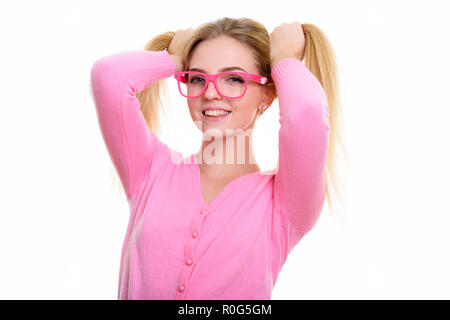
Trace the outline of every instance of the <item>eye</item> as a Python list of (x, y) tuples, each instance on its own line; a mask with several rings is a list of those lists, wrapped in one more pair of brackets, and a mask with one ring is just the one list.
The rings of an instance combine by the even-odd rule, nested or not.
[(233, 78), (229, 78), (235, 80), (234, 82), (243, 82), (243, 80), (238, 77), (231, 77)]
[(193, 76), (193, 78), (192, 76), (189, 82), (192, 83), (197, 83), (197, 80), (202, 81), (205, 79), (202, 77), (197, 76)]
[(240, 75), (236, 74), (230, 74), (226, 75), (227, 82), (228, 81), (232, 83), (244, 83), (245, 81)]

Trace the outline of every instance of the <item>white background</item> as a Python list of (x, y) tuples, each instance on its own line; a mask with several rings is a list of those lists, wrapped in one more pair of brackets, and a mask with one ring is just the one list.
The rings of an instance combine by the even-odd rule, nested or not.
[[(148, 40), (163, 32), (192, 27), (223, 17), (250, 17), (264, 24), (270, 33), (278, 25), (295, 21), (314, 24), (324, 31), (336, 51), (345, 121), (345, 138), (350, 157), (350, 169), (347, 185), (347, 215), (343, 223), (337, 222), (325, 206), (316, 227), (294, 248), (280, 273), (271, 299), (450, 299), (449, 250), (450, 237), (449, 172), (449, 69), (448, 12), (443, 1), (132, 1), (110, 1), (24, 1), (4, 2), (0, 5), (1, 63), (0, 250), (0, 299), (116, 299), (121, 248), (128, 221), (128, 204), (113, 181), (118, 181), (99, 130), (94, 105), (89, 92), (90, 68), (97, 58), (121, 51), (141, 49)], [(197, 151), (200, 145), (200, 133), (191, 120), (185, 100), (176, 92), (176, 82), (170, 82), (169, 114), (163, 122), (164, 142), (186, 155)], [(255, 128), (255, 154), (262, 170), (276, 167), (278, 134), (278, 103), (277, 99)]]

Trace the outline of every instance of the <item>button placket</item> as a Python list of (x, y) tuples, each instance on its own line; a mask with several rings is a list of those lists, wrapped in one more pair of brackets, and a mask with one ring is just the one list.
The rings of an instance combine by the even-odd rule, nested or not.
[(194, 216), (191, 223), (190, 229), (190, 233), (187, 239), (184, 250), (184, 264), (182, 272), (178, 283), (177, 292), (175, 299), (183, 299), (184, 297), (190, 275), (195, 262), (194, 253), (194, 247), (195, 243), (199, 240), (200, 234), (200, 228), (202, 220), (208, 212), (206, 209), (202, 209), (199, 214)]

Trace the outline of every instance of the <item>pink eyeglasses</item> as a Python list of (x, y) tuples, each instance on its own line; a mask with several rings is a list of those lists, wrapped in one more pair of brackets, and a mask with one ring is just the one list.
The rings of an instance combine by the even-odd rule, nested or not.
[(180, 93), (185, 97), (190, 98), (196, 98), (202, 96), (208, 87), (210, 81), (213, 83), (218, 93), (223, 97), (231, 99), (236, 99), (245, 95), (247, 88), (247, 84), (249, 80), (254, 81), (260, 84), (267, 84), (268, 78), (258, 75), (241, 72), (226, 72), (210, 75), (201, 72), (187, 71), (183, 71), (174, 73), (174, 78), (177, 80)]

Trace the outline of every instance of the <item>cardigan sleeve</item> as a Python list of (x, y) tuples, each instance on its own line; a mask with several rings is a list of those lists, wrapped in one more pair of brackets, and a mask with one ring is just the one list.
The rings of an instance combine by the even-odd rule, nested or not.
[(329, 117), (327, 100), (325, 92), (319, 81), (299, 59), (293, 58), (285, 58), (272, 67), (271, 74), (276, 86), (280, 112), (279, 147), (278, 163), (274, 181), (274, 199), (280, 210), (281, 219), (285, 219), (289, 225), (294, 227), (291, 233), (296, 235), (289, 241), (291, 249), (304, 234), (311, 230), (317, 221), (322, 210), (326, 193), (325, 175), (329, 138)]
[(101, 58), (95, 61), (91, 69), (91, 93), (95, 103), (98, 121), (103, 138), (110, 156), (119, 176), (128, 200), (141, 184), (156, 156), (164, 145), (154, 133), (149, 130), (144, 117), (140, 109), (140, 103), (136, 96), (137, 93), (145, 89), (155, 82), (173, 75), (176, 69), (176, 65), (167, 51), (132, 50), (118, 53)]

